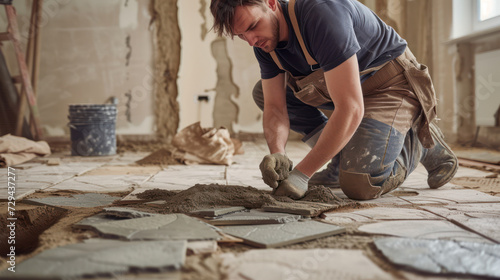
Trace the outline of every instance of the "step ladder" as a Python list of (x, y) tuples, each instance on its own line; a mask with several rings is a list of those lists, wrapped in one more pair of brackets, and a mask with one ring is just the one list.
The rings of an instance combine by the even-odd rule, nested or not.
[[(18, 100), (17, 120), (16, 124), (15, 135), (22, 136), (22, 127), (24, 120), (26, 100), (27, 100), (30, 111), (30, 122), (32, 133), (34, 140), (40, 140), (43, 136), (43, 132), (40, 125), (39, 111), (38, 110), (36, 96), (32, 86), (32, 77), (37, 77), (31, 75), (27, 65), (25, 56), (21, 48), (20, 34), (18, 27), (17, 15), (15, 9), (12, 5), (12, 0), (0, 0), (0, 5), (4, 5), (7, 17), (8, 23), (7, 31), (0, 33), (0, 44), (5, 41), (10, 41), (13, 43), (20, 74), (11, 78), (16, 83), (20, 83), (22, 87)], [(38, 31), (40, 17), (36, 17), (40, 12), (33, 13), (37, 9), (41, 11), (40, 6), (42, 1), (34, 0), (33, 4), (32, 19), (30, 23), (30, 36), (29, 40), (33, 41), (33, 36), (38, 36), (39, 30)], [(28, 56), (32, 55), (29, 49), (33, 50), (33, 46), (28, 46)], [(30, 56), (30, 66), (33, 67), (32, 60)], [(28, 45), (33, 44), (34, 43), (29, 41)], [(35, 49), (35, 56), (38, 51)]]

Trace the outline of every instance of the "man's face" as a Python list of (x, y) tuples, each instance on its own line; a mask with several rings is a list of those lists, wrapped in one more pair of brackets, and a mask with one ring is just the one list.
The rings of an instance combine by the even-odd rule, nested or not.
[(233, 30), (235, 35), (248, 42), (250, 46), (258, 47), (269, 53), (275, 49), (279, 41), (279, 25), (278, 18), (268, 6), (240, 6), (235, 9), (235, 12)]

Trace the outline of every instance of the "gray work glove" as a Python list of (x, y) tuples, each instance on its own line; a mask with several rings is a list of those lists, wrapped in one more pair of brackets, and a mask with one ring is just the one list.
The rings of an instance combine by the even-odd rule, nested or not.
[(289, 173), (293, 167), (293, 163), (285, 154), (281, 153), (273, 153), (275, 154), (266, 155), (261, 162), (259, 167), (262, 173), (263, 181), (273, 189), (277, 187), (279, 183), (287, 178)]
[(308, 182), (310, 178), (306, 175), (294, 168), (290, 173), (287, 179), (281, 182), (278, 187), (274, 190), (273, 194), (279, 196), (287, 196), (293, 199), (299, 199), (303, 197), (308, 189)]

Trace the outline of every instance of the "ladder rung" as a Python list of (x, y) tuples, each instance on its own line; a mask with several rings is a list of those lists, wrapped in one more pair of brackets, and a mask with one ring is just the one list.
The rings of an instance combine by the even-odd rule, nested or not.
[(6, 41), (11, 40), (11, 36), (10, 33), (6, 32), (2, 32), (1, 34), (0, 32), (0, 41)]

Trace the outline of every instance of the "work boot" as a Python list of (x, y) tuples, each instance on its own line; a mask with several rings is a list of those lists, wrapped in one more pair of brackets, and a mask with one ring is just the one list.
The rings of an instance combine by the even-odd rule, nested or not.
[(423, 149), (422, 157), (420, 161), (428, 172), (428, 184), (430, 188), (435, 189), (439, 188), (449, 182), (455, 175), (458, 169), (458, 160), (456, 156), (444, 140), (444, 136), (438, 126), (433, 121), (430, 125), (430, 132), (435, 142), (435, 147), (428, 149)]
[(322, 185), (326, 187), (335, 188), (340, 187), (339, 178), (339, 172), (340, 154), (337, 154), (327, 165), (326, 169), (315, 173), (310, 179), (308, 183), (309, 186), (318, 185)]

